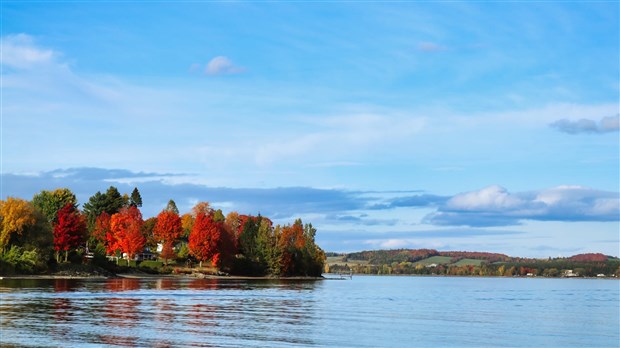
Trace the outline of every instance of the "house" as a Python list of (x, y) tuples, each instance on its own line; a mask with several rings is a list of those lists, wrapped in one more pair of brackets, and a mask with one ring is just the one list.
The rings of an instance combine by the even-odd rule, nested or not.
[(563, 276), (566, 277), (578, 277), (579, 275), (578, 273), (574, 273), (573, 270), (566, 270), (563, 272)]

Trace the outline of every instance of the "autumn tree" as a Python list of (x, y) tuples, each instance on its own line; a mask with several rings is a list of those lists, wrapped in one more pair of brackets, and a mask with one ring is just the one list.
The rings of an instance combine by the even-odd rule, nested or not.
[(77, 208), (77, 200), (75, 194), (66, 188), (63, 188), (52, 191), (43, 190), (33, 197), (32, 204), (45, 215), (50, 223), (55, 223), (58, 216), (58, 213), (65, 205), (70, 204)]
[(184, 238), (188, 238), (190, 234), (193, 227), (194, 222), (194, 218), (192, 214), (186, 213), (181, 216), (182, 225), (183, 229), (183, 236)]
[(153, 230), (153, 233), (157, 241), (161, 242), (163, 246), (162, 253), (161, 255), (164, 259), (165, 264), (167, 265), (168, 258), (174, 257), (173, 247), (175, 242), (183, 233), (182, 221), (178, 214), (171, 210), (164, 210), (157, 216), (157, 220)]
[(145, 220), (142, 226), (142, 232), (146, 239), (145, 247), (151, 250), (156, 250), (157, 248), (158, 241), (154, 234), (154, 229), (157, 222), (157, 217), (152, 217)]
[(215, 267), (218, 263), (220, 256), (218, 248), (223, 228), (223, 223), (213, 221), (211, 215), (206, 214), (203, 212), (199, 212), (196, 217), (193, 226), (192, 231), (189, 237), (189, 246), (190, 252), (200, 263), (200, 267), (202, 267), (202, 262), (210, 260)]
[(56, 258), (57, 262), (60, 262), (60, 252), (64, 250), (64, 262), (67, 262), (69, 251), (76, 248), (84, 241), (86, 232), (86, 224), (85, 219), (72, 203), (67, 203), (64, 207), (59, 210), (54, 227), (53, 233), (54, 237), (54, 248), (56, 252)]
[(91, 243), (96, 245), (100, 244), (106, 246), (106, 236), (111, 232), (111, 228), (110, 223), (111, 217), (108, 213), (104, 211), (97, 217), (95, 222), (94, 227), (91, 233), (90, 238)]
[(21, 235), (24, 230), (27, 226), (35, 224), (36, 221), (34, 208), (31, 203), (19, 198), (8, 197), (6, 201), (0, 200), (0, 250), (4, 251), (13, 234)]
[(281, 260), (281, 274), (289, 276), (295, 274), (299, 271), (302, 257), (302, 249), (305, 245), (305, 239), (303, 233), (303, 224), (299, 218), (292, 226), (284, 226), (282, 229), (282, 234), (279, 240), (279, 245), (278, 246), (282, 253)]
[(233, 211), (226, 215), (225, 222), (225, 224), (230, 232), (233, 234), (233, 238), (235, 245), (236, 248), (238, 248), (238, 242), (239, 236), (241, 232), (241, 222), (238, 213)]
[(196, 204), (192, 209), (192, 215), (196, 218), (198, 214), (203, 213), (207, 215), (211, 215), (213, 212), (213, 210), (208, 202), (203, 201)]
[(131, 206), (123, 208), (111, 217), (111, 238), (108, 238), (110, 247), (117, 247), (121, 252), (126, 254), (128, 261), (134, 258), (135, 254), (142, 251), (146, 241), (141, 229), (143, 222), (140, 210), (136, 207)]

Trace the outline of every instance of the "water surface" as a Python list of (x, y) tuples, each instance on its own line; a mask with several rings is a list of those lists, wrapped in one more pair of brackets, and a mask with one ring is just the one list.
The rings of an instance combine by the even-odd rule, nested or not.
[(448, 347), (618, 347), (620, 340), (620, 284), (617, 280), (436, 277), (392, 277), (354, 276), (352, 280), (331, 280), (315, 281), (148, 279), (66, 280), (0, 280), (0, 344), (21, 346), (98, 346), (173, 347), (268, 346), (381, 347), (441, 346)]

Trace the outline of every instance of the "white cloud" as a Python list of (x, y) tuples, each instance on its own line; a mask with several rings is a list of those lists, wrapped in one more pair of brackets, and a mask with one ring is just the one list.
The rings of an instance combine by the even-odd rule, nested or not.
[(209, 61), (204, 72), (208, 75), (216, 75), (235, 74), (240, 73), (245, 71), (245, 68), (236, 65), (228, 58), (224, 56), (216, 56)]
[(14, 35), (8, 35), (1, 38), (0, 44), (2, 47), (2, 65), (8, 67), (16, 69), (29, 69), (47, 65), (53, 62), (58, 53), (50, 49), (41, 48), (36, 46), (33, 37), (25, 34), (16, 34)]
[(425, 218), (425, 222), (438, 225), (496, 226), (513, 225), (521, 224), (522, 220), (555, 221), (618, 221), (620, 217), (620, 198), (617, 192), (602, 191), (580, 186), (560, 186), (542, 190), (530, 192), (511, 193), (501, 186), (493, 185), (480, 190), (459, 194), (449, 199), (444, 206), (440, 206), (437, 212), (430, 214)]
[(513, 209), (517, 207), (522, 206), (524, 202), (520, 199), (512, 195), (510, 195), (506, 189), (497, 185), (493, 185), (477, 191), (459, 194), (451, 198), (446, 204), (446, 208), (453, 210), (476, 211), (486, 210), (487, 211), (493, 211), (509, 209)]

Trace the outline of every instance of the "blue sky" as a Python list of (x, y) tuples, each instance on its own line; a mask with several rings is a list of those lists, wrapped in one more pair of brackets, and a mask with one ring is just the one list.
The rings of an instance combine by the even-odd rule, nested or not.
[(318, 227), (318, 242), (325, 250), (336, 251), (407, 247), (500, 252), (518, 256), (545, 257), (590, 252), (620, 255), (619, 24), (618, 2), (179, 2), (3, 2), (2, 9), (2, 195), (29, 198), (39, 190), (70, 187), (82, 203), (97, 191), (112, 185), (127, 193), (137, 186), (144, 197), (143, 215), (155, 216), (172, 197), (183, 211), (202, 199), (226, 211), (269, 215), (282, 224), (300, 217)]

